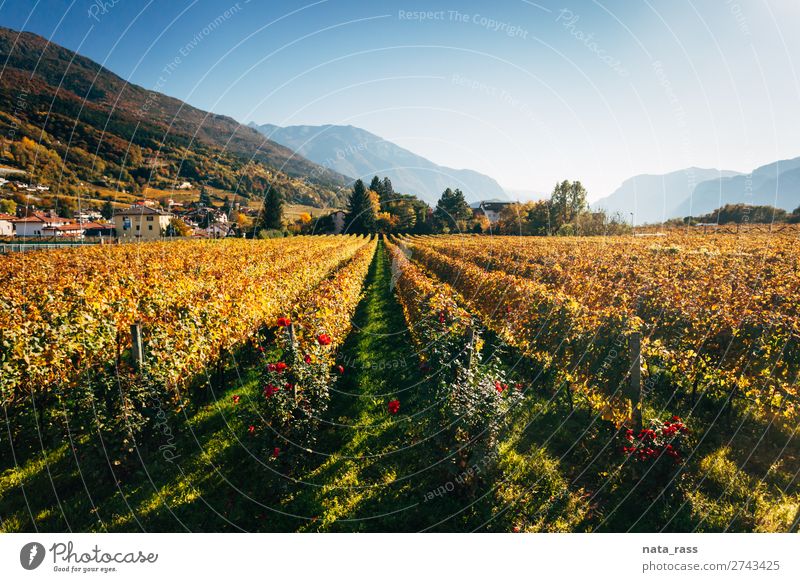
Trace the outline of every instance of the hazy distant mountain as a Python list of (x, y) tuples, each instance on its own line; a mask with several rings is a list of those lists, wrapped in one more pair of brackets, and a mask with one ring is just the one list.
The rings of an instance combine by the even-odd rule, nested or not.
[[(680, 209), (699, 185), (710, 180), (727, 179), (731, 176), (738, 176), (737, 172), (713, 169), (706, 169), (693, 167), (661, 175), (643, 174), (625, 180), (617, 190), (608, 196), (593, 203), (591, 208), (602, 209), (610, 213), (620, 213), (625, 220), (629, 220), (633, 212), (636, 224), (659, 222), (667, 219), (686, 215)], [(708, 210), (714, 210), (718, 205)]]
[(504, 189), (509, 199), (522, 202), (542, 200), (550, 198), (550, 192), (537, 190), (505, 188)]
[(800, 206), (800, 157), (792, 159), (779, 161), (757, 168), (748, 175), (738, 175), (731, 177), (723, 177), (698, 184), (692, 195), (675, 208), (673, 216), (696, 216), (708, 213), (726, 204), (743, 203), (754, 205), (768, 205), (790, 211)]
[(259, 125), (251, 123), (250, 126), (258, 130), (271, 140), (290, 148), (305, 158), (344, 175), (369, 180), (375, 175), (390, 177), (395, 191), (416, 195), (427, 202), (434, 204), (447, 187), (462, 189), (468, 201), (494, 198), (508, 199), (500, 185), (490, 177), (471, 170), (447, 168), (436, 164), (401, 147), (365, 130), (352, 126), (325, 125), (321, 126), (295, 126), (281, 127), (269, 124)]

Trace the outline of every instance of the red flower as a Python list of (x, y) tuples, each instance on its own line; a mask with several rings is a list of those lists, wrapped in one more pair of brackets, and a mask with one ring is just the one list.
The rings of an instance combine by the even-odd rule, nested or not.
[(672, 421), (676, 422), (680, 422), (681, 421), (680, 417), (676, 416), (673, 416), (672, 419)]
[(260, 353), (264, 353), (265, 352), (265, 348), (262, 346), (258, 346), (258, 348), (257, 348)]
[(507, 385), (503, 384), (499, 381), (495, 381), (495, 389), (500, 393), (502, 393), (506, 388), (507, 390)]
[(294, 384), (290, 382), (287, 382), (285, 385), (286, 390), (293, 390), (294, 386)]
[(317, 336), (317, 340), (319, 344), (325, 346), (331, 344), (332, 340), (330, 336), (328, 334), (322, 333)]
[(276, 369), (276, 365), (273, 363), (269, 363), (267, 366), (268, 371), (275, 371)]
[(337, 371), (340, 375), (344, 374), (344, 368), (342, 365), (338, 365), (336, 369)]
[(275, 368), (278, 372), (282, 372), (287, 368), (287, 364), (283, 362), (279, 362), (275, 364)]
[(234, 404), (238, 404), (240, 400), (240, 395), (233, 395), (232, 399)]
[(276, 458), (279, 456), (280, 452), (280, 448), (278, 447), (274, 447), (272, 454), (273, 457)]
[(264, 393), (265, 397), (269, 398), (270, 397), (279, 391), (279, 388), (272, 384), (268, 384), (264, 389), (263, 393)]
[(287, 327), (291, 325), (291, 321), (289, 318), (285, 317), (281, 317), (277, 319), (277, 325), (281, 327)]
[(249, 434), (251, 434), (251, 435), (255, 434), (255, 427), (252, 425), (250, 425), (248, 429)]
[(311, 359), (310, 355), (306, 354), (304, 358), (304, 360), (306, 364), (310, 364), (311, 363)]
[(400, 401), (396, 399), (391, 401), (388, 404), (388, 410), (390, 414), (395, 415), (399, 412), (400, 406)]

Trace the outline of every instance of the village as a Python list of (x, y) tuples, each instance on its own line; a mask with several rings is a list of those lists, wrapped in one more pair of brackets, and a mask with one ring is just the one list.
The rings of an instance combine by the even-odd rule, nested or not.
[[(82, 209), (66, 212), (56, 204), (54, 208), (47, 208), (43, 201), (47, 197), (52, 198), (51, 188), (47, 185), (27, 183), (21, 173), (0, 177), (0, 194), (16, 194), (15, 199), (25, 201), (24, 205), (9, 198), (0, 199), (0, 240), (17, 244), (54, 243), (107, 243), (161, 240), (167, 238), (215, 239), (252, 236), (258, 230), (251, 227), (258, 222), (260, 209), (240, 202), (231, 202), (229, 197), (220, 205), (215, 205), (202, 187), (198, 190), (194, 184), (185, 181), (175, 185), (174, 190), (182, 194), (180, 201), (167, 197), (155, 198), (143, 196), (127, 204), (106, 202), (101, 208), (97, 208), (94, 200), (87, 202)], [(298, 235), (311, 221), (311, 213), (298, 211), (287, 216), (287, 231)], [(328, 211), (331, 233), (342, 232), (344, 225), (344, 211)]]

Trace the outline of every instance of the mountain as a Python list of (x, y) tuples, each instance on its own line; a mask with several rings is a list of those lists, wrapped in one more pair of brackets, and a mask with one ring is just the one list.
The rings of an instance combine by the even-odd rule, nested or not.
[(468, 200), (479, 200), (491, 198), (509, 199), (500, 185), (490, 177), (471, 170), (447, 168), (436, 164), (397, 145), (367, 131), (350, 125), (295, 126), (281, 127), (269, 124), (259, 125), (251, 123), (251, 127), (255, 128), (270, 139), (290, 148), (302, 156), (339, 173), (368, 181), (375, 175), (389, 177), (396, 191), (415, 195), (434, 205), (444, 190), (448, 187), (461, 189)]
[(661, 222), (670, 218), (684, 216), (678, 209), (685, 201), (691, 197), (697, 186), (710, 180), (723, 179), (737, 175), (737, 172), (693, 167), (661, 175), (643, 174), (625, 180), (619, 188), (608, 196), (593, 203), (592, 208), (605, 210), (612, 214), (618, 213), (627, 221), (633, 212), (636, 224)]
[[(289, 201), (320, 206), (341, 202), (341, 188), (350, 180), (299, 156), (292, 151), (228, 117), (203, 111), (174, 98), (131, 84), (93, 61), (34, 34), (0, 27), (0, 59), (4, 64), (0, 78), (0, 153), (10, 165), (24, 167), (40, 179), (52, 179), (60, 186), (77, 188), (81, 182), (109, 183), (119, 188), (174, 183), (178, 178), (198, 181), (246, 195), (259, 195), (270, 185), (282, 191)], [(44, 164), (31, 164), (30, 160), (45, 160)]]
[(675, 216), (696, 216), (708, 213), (726, 204), (743, 203), (754, 205), (767, 205), (791, 211), (800, 206), (800, 157), (792, 159), (778, 161), (757, 168), (747, 175), (737, 175), (730, 177), (723, 177), (699, 183), (690, 196), (674, 209)]

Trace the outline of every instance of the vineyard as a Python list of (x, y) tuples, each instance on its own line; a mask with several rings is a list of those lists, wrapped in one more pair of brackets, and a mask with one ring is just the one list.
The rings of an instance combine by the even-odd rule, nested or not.
[(465, 235), (388, 237), (322, 236), (264, 240), (187, 241), (64, 249), (0, 257), (0, 382), (5, 428), (0, 437), (0, 528), (4, 531), (441, 531), (556, 532), (569, 531), (796, 531), (800, 522), (799, 374), (800, 370), (800, 250), (794, 233), (755, 232), (701, 236), (677, 232), (661, 237), (494, 237)]

